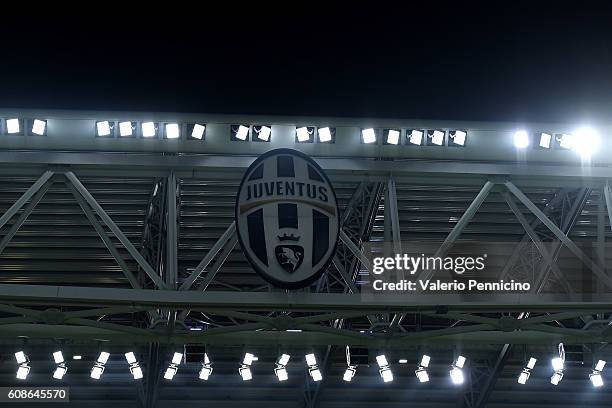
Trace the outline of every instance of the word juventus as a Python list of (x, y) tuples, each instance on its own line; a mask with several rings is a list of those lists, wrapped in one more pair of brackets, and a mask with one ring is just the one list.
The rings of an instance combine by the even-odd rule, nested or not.
[(323, 202), (327, 203), (329, 200), (328, 196), (329, 194), (327, 187), (303, 182), (277, 181), (273, 181), (269, 182), (261, 182), (247, 185), (246, 193), (247, 193), (246, 201), (253, 199), (272, 196), (276, 196), (307, 197), (311, 199), (317, 199)]
[(384, 273), (386, 271), (405, 271), (413, 275), (418, 271), (428, 270), (431, 271), (446, 271), (453, 272), (460, 275), (468, 271), (482, 271), (485, 267), (484, 259), (488, 256), (485, 254), (480, 257), (427, 257), (423, 254), (416, 257), (405, 254), (396, 254), (395, 257), (377, 257), (373, 258), (373, 265), (372, 272), (377, 275)]

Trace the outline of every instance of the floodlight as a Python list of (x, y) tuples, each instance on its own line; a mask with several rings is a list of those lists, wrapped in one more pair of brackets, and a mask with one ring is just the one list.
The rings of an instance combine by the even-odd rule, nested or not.
[(461, 147), (465, 146), (466, 139), (467, 135), (467, 132), (460, 130), (454, 130), (456, 131), (452, 131), (449, 133), (450, 141), (450, 146), (457, 146)]
[(178, 368), (174, 366), (171, 366), (167, 368), (164, 374), (164, 379), (171, 380), (173, 379), (176, 374), (178, 370)]
[(564, 368), (564, 360), (560, 357), (556, 357), (551, 360), (552, 366), (554, 371), (562, 371)]
[(441, 146), (445, 144), (444, 143), (445, 131), (439, 130), (429, 130), (428, 133), (428, 144), (431, 145)]
[(251, 353), (245, 353), (244, 359), (243, 360), (243, 364), (251, 366), (249, 365), (251, 365), (253, 361), (257, 361), (255, 360), (255, 356)]
[(29, 360), (26, 354), (22, 351), (19, 351), (15, 353), (15, 357), (18, 364), (24, 364), (28, 362)]
[(104, 367), (101, 365), (94, 365), (94, 366), (91, 371), (90, 376), (92, 378), (97, 380), (100, 379), (101, 376), (104, 371)]
[(279, 358), (277, 362), (278, 365), (286, 366), (288, 363), (290, 359), (290, 355), (286, 354), (282, 354)]
[(119, 122), (119, 135), (122, 137), (129, 137), (133, 135), (133, 123), (129, 121), (122, 121), (124, 122)]
[(24, 364), (23, 364), (19, 366), (16, 374), (16, 378), (22, 380), (28, 379), (27, 378), (27, 377), (30, 371), (30, 367)]
[(32, 123), (31, 133), (33, 134), (40, 135), (45, 135), (46, 132), (47, 122), (46, 120), (35, 119)]
[(274, 371), (278, 381), (286, 381), (288, 378), (288, 373), (285, 367), (284, 366), (281, 366), (276, 368), (275, 369)]
[(423, 355), (421, 361), (419, 365), (426, 368), (429, 366), (430, 360), (430, 356), (426, 355)]
[(343, 376), (343, 380), (347, 382), (351, 382), (356, 373), (356, 368), (354, 367), (348, 367), (345, 371)]
[(414, 145), (422, 145), (423, 143), (423, 139), (424, 133), (422, 130), (412, 129), (408, 135), (408, 140), (409, 144)]
[(464, 376), (462, 368), (454, 367), (450, 370), (450, 377), (453, 384), (458, 385), (463, 384), (464, 380)]
[(314, 367), (309, 369), (309, 373), (313, 381), (317, 382), (322, 380), (322, 374), (320, 370), (316, 367)]
[(20, 125), (20, 120), (15, 118), (11, 119), (7, 119), (6, 122), (6, 129), (8, 134), (16, 134), (20, 133), (21, 130)]
[(318, 128), (318, 132), (319, 142), (325, 142), (323, 143), (333, 142), (332, 131), (329, 127), (324, 127), (322, 128)]
[(603, 371), (604, 368), (606, 364), (606, 361), (602, 360), (599, 360), (594, 369), (595, 371), (599, 371), (599, 372)]
[(80, 355), (73, 355), (73, 360), (81, 360), (82, 358), (82, 356)]
[(425, 368), (420, 368), (415, 371), (415, 374), (420, 383), (428, 382), (429, 380), (429, 376)]
[(539, 147), (546, 149), (549, 149), (551, 146), (552, 136), (551, 134), (542, 132), (539, 136)]
[(578, 152), (582, 158), (588, 158), (599, 149), (601, 141), (598, 132), (594, 129), (590, 127), (583, 127), (576, 130), (573, 137), (572, 148)]
[(133, 352), (127, 352), (129, 353), (125, 353), (125, 357), (128, 364), (136, 364), (137, 362), (137, 360)]
[(366, 129), (362, 129), (362, 142), (366, 144), (371, 144), (376, 142), (376, 133), (374, 129), (372, 128), (368, 128)]
[(400, 364), (407, 364), (408, 362), (408, 360), (406, 359), (399, 359), (398, 362)]
[(157, 128), (155, 123), (153, 122), (143, 122), (141, 125), (142, 137), (149, 138), (155, 137), (156, 135)]
[(385, 143), (388, 144), (394, 145), (398, 145), (400, 138), (400, 131), (395, 129), (389, 129), (387, 132)]
[(204, 364), (209, 365), (211, 362), (206, 352), (204, 355)]
[(600, 387), (604, 385), (602, 375), (601, 377), (601, 373), (597, 372), (593, 372), (589, 377), (589, 378), (591, 382), (594, 387)]
[(521, 149), (525, 148), (529, 146), (529, 136), (527, 132), (523, 130), (519, 130), (514, 133), (514, 146), (517, 148)]
[(130, 367), (130, 371), (133, 376), (133, 377), (135, 380), (142, 379), (143, 377), (143, 372), (141, 367), (137, 365)]
[(180, 365), (183, 358), (183, 354), (178, 352), (175, 352), (173, 355), (171, 362), (174, 365)]
[(61, 379), (63, 378), (67, 371), (67, 367), (64, 365), (59, 365), (55, 370), (53, 374), (53, 378), (62, 380)]
[(247, 381), (252, 379), (252, 373), (250, 368), (248, 365), (244, 365), (239, 368), (239, 373), (241, 376), (243, 381)]
[[(96, 124), (96, 132), (97, 136), (103, 137), (105, 136), (109, 136), (111, 135), (112, 127), (111, 123), (108, 121), (97, 121)], [(131, 129), (131, 124), (130, 127)]]
[(296, 128), (296, 137), (297, 141), (302, 143), (304, 142), (308, 142), (312, 141), (312, 132), (309, 131), (308, 127), (303, 126), (305, 127)]
[(241, 125), (240, 124), (236, 130), (233, 126), (232, 129), (233, 137), (234, 139), (243, 141), (247, 140), (249, 132), (249, 127)]
[(530, 376), (530, 372), (528, 369), (524, 369), (519, 376), (517, 382), (520, 384), (525, 385)]
[(213, 368), (210, 366), (206, 364), (205, 363), (202, 367), (202, 368), (199, 373), (199, 378), (203, 380), (208, 380), (213, 371)]
[(564, 149), (570, 149), (572, 148), (574, 143), (574, 139), (572, 135), (570, 134), (561, 134), (557, 136), (557, 138), (559, 142), (559, 146)]
[(391, 370), (388, 366), (379, 370), (380, 375), (385, 383), (393, 381), (393, 375)]
[(563, 373), (561, 372), (555, 372), (552, 376), (550, 382), (554, 385), (558, 385), (560, 381), (561, 381), (563, 377)]
[(380, 368), (381, 368), (385, 367), (389, 365), (385, 355), (384, 354), (376, 357), (377, 364), (378, 364)]
[(533, 369), (534, 368), (537, 361), (535, 358), (531, 357), (526, 367), (526, 368), (531, 369)]
[(165, 124), (165, 137), (168, 139), (178, 139), (180, 136), (180, 127), (178, 123), (169, 123)]
[(310, 366), (315, 366), (317, 363), (315, 355), (311, 353), (312, 354), (307, 354), (305, 357), (307, 365)]
[(466, 359), (464, 356), (460, 355), (459, 355), (456, 360), (454, 366), (458, 368), (463, 368), (466, 361)]
[(257, 129), (255, 130), (257, 134), (257, 139), (267, 142), (270, 140), (271, 132), (271, 128), (267, 126), (260, 126), (258, 130)]
[(111, 355), (107, 352), (102, 351), (99, 355), (97, 362), (104, 365), (105, 364), (106, 364), (110, 356)]
[(205, 129), (206, 131), (206, 126), (204, 125), (198, 124), (194, 124), (192, 129), (191, 130), (190, 138), (200, 140), (204, 139)]
[(65, 361), (62, 351), (57, 351), (53, 353), (53, 357), (56, 364), (60, 364), (64, 362)]

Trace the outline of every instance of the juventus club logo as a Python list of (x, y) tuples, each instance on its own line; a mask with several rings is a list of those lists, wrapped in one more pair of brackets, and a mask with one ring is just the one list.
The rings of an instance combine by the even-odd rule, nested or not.
[(328, 178), (318, 164), (305, 154), (291, 149), (275, 149), (261, 156), (251, 164), (243, 178), (238, 192), (236, 206), (236, 222), (239, 241), (246, 257), (256, 271), (266, 280), (276, 286), (287, 289), (294, 289), (304, 287), (316, 280), (325, 270), (335, 254), (339, 233), (338, 207), (335, 193)]

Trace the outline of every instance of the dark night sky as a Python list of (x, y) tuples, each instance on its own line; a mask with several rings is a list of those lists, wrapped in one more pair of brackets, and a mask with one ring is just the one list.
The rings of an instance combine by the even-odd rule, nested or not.
[(78, 24), (42, 17), (26, 26), (1, 26), (0, 107), (134, 110), (338, 116), (365, 116), (449, 119), (531, 121), (605, 120), (612, 115), (612, 13), (599, 2), (577, 2), (571, 9), (535, 0), (528, 2), (505, 2), (508, 6), (486, 9), (477, 4), (450, 7), (439, 1), (429, 9), (419, 6), (384, 14), (364, 9), (352, 13), (301, 9), (285, 10), (286, 14), (220, 13), (189, 12), (193, 18), (160, 14), (149, 17), (127, 13), (122, 20), (109, 12), (103, 19), (73, 18)]

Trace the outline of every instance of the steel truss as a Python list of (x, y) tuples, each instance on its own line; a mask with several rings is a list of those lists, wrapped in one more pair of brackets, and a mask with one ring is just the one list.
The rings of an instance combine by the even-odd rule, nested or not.
[[(578, 299), (556, 262), (562, 246), (569, 249), (592, 273), (601, 285), (612, 290), (612, 282), (602, 261), (592, 259), (568, 236), (594, 190), (600, 192), (598, 240), (604, 244), (605, 211), (612, 222), (612, 194), (606, 177), (612, 177), (608, 170), (599, 169), (587, 177), (572, 168), (547, 179), (548, 166), (495, 165), (463, 163), (406, 165), (402, 172), (390, 174), (391, 165), (383, 161), (323, 159), (323, 166), (339, 172), (351, 168), (366, 175), (344, 174), (345, 180), (361, 180), (343, 214), (340, 247), (329, 273), (309, 292), (260, 292), (206, 291), (237, 244), (235, 226), (232, 222), (191, 273), (177, 270), (180, 178), (188, 177), (188, 166), (215, 173), (228, 158), (202, 157), (181, 159), (156, 156), (152, 166), (144, 168), (130, 164), (135, 172), (156, 177), (146, 213), (145, 227), (140, 249), (134, 245), (82, 183), (80, 174), (117, 174), (124, 170), (109, 169), (105, 166), (129, 166), (117, 156), (27, 153), (0, 153), (0, 162), (11, 163), (27, 158), (35, 163), (55, 163), (44, 170), (36, 182), (0, 217), (0, 229), (13, 220), (0, 242), (1, 254), (53, 183), (64, 182), (133, 289), (0, 284), (1, 339), (13, 339), (19, 336), (44, 339), (103, 340), (147, 344), (151, 367), (160, 367), (159, 351), (169, 344), (229, 344), (326, 346), (329, 354), (334, 346), (350, 345), (377, 348), (404, 348), (410, 345), (443, 344), (501, 345), (490, 365), (472, 373), (469, 392), (461, 397), (463, 406), (484, 406), (511, 348), (514, 344), (566, 344), (610, 343), (612, 332), (607, 326), (589, 325), (593, 315), (605, 316), (612, 313), (610, 296), (594, 294), (587, 300)], [(442, 256), (453, 246), (491, 192), (499, 193), (526, 233), (504, 269), (504, 275), (513, 276), (530, 264), (537, 282), (531, 295), (474, 295), (467, 299), (454, 295), (426, 295), (367, 297), (355, 283), (359, 272), (371, 268), (361, 246), (369, 240), (376, 215), (383, 209), (386, 240), (391, 241), (395, 251), (402, 250), (396, 184), (419, 175), (446, 175), (455, 172), (445, 183), (464, 182), (482, 187), (436, 253)], [(527, 176), (563, 185), (542, 209), (531, 201), (514, 182)], [(192, 311), (222, 318), (223, 323), (202, 332), (190, 332), (182, 325)], [(413, 331), (403, 326), (401, 317), (408, 314), (437, 319), (441, 328)], [(142, 407), (153, 406), (155, 385), (160, 375), (151, 373), (140, 392)], [(307, 407), (317, 406), (319, 389), (306, 382), (304, 398)], [(138, 266), (136, 275), (127, 265), (127, 261), (111, 238), (116, 239)], [(134, 316), (130, 324), (99, 320), (100, 316)], [(238, 157), (228, 159), (232, 167), (243, 168), (253, 159)], [(563, 287), (565, 295), (542, 294), (548, 284)], [(369, 324), (369, 330), (356, 330), (351, 323)], [(101, 171), (78, 167), (91, 164), (101, 166)], [(286, 332), (292, 328), (303, 332)]]

